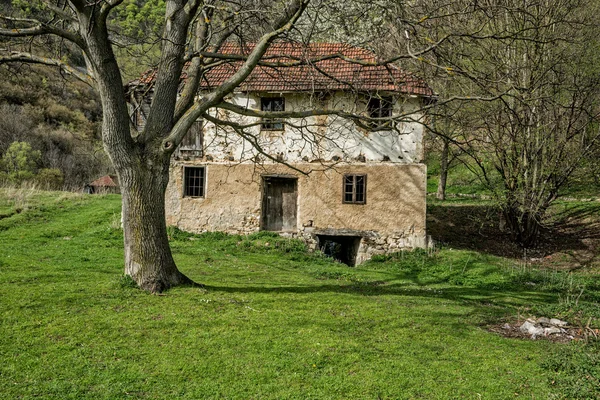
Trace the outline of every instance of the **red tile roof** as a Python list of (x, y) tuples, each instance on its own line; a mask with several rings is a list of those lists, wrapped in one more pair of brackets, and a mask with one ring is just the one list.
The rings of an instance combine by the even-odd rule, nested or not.
[(90, 183), (90, 186), (99, 187), (118, 187), (118, 184), (114, 181), (117, 181), (117, 177), (115, 176), (106, 175), (106, 176), (101, 177)]
[[(346, 90), (369, 91), (387, 91), (426, 96), (433, 96), (433, 91), (422, 79), (401, 70), (393, 64), (372, 66), (355, 63), (338, 57), (312, 62), (311, 61), (323, 56), (340, 55), (349, 59), (370, 62), (377, 62), (375, 54), (368, 50), (341, 43), (312, 43), (307, 45), (290, 42), (276, 42), (271, 45), (263, 57), (263, 61), (273, 63), (288, 63), (301, 60), (307, 64), (292, 66), (257, 66), (247, 79), (237, 88), (242, 91), (288, 92), (305, 91)], [(217, 66), (206, 72), (200, 90), (209, 90), (218, 86), (238, 70), (242, 62), (231, 60)], [(231, 43), (225, 43), (219, 52), (223, 54), (246, 55), (252, 51), (254, 45), (241, 46)], [(150, 70), (141, 77), (139, 83), (150, 84), (155, 80), (156, 70)]]

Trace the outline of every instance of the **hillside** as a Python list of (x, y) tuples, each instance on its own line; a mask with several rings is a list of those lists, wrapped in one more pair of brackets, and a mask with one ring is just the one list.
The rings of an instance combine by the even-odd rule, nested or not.
[[(100, 132), (101, 110), (95, 93), (90, 87), (67, 76), (62, 76), (53, 69), (46, 67), (32, 65), (0, 64), (0, 74), (3, 78), (0, 82), (0, 160), (5, 155), (11, 145), (16, 142), (24, 142), (29, 144), (32, 150), (27, 155), (31, 162), (31, 171), (34, 176), (32, 183), (56, 189), (80, 189), (85, 184), (110, 170), (109, 163), (100, 143)], [(23, 179), (11, 173), (0, 165), (0, 181), (6, 181), (10, 184), (20, 184)], [(48, 173), (40, 175), (43, 170), (58, 170), (52, 176), (59, 175), (54, 179), (47, 180)]]

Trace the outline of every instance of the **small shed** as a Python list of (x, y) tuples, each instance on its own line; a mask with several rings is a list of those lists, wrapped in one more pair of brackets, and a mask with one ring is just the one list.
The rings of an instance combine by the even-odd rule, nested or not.
[(84, 188), (84, 192), (88, 194), (109, 193), (120, 193), (120, 188), (118, 183), (118, 179), (116, 175), (106, 175), (99, 178), (88, 184)]

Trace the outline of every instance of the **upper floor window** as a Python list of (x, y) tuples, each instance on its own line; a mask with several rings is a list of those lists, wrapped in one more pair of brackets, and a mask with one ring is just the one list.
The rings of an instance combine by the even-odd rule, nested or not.
[[(389, 97), (373, 97), (368, 100), (367, 107), (368, 114), (370, 118), (388, 118), (392, 116), (393, 102), (393, 98)], [(374, 121), (370, 123), (371, 126), (376, 127), (383, 125), (387, 123), (386, 121)]]
[[(261, 100), (261, 111), (274, 112), (278, 112), (285, 111), (285, 99), (282, 97), (262, 97)], [(264, 118), (261, 127), (262, 130), (284, 130), (284, 125), (282, 120), (273, 118), (269, 119)]]
[(183, 192), (184, 197), (204, 197), (205, 195), (206, 171), (206, 167), (189, 167), (185, 166), (184, 169)]
[(343, 203), (358, 204), (366, 204), (366, 182), (367, 176), (364, 174), (348, 174), (344, 176), (344, 184)]
[(185, 158), (189, 156), (194, 157), (201, 157), (203, 149), (203, 119), (198, 119), (200, 120), (195, 121), (186, 134), (180, 144), (179, 149), (180, 156)]
[(132, 124), (135, 129), (139, 132), (143, 131), (150, 108), (150, 99), (137, 96), (132, 96), (131, 100), (128, 104), (130, 115), (130, 119)]

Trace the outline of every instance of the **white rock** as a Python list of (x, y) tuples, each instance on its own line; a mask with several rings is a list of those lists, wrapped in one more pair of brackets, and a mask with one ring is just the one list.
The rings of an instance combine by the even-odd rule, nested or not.
[(551, 318), (553, 319), (550, 319), (550, 324), (555, 325), (553, 326), (563, 327), (568, 325), (569, 324), (565, 321), (560, 320), (555, 318)]
[(547, 327), (549, 328), (544, 328), (544, 335), (547, 336), (552, 334), (561, 333), (561, 329), (557, 327)]
[(535, 337), (536, 336), (545, 334), (544, 333), (544, 329), (540, 327), (535, 325), (532, 321), (528, 320), (526, 320), (523, 325), (519, 328), (521, 332), (530, 334), (531, 335)]
[(540, 317), (539, 319), (538, 317), (537, 323), (540, 324), (547, 325), (551, 325), (551, 320), (545, 317)]

